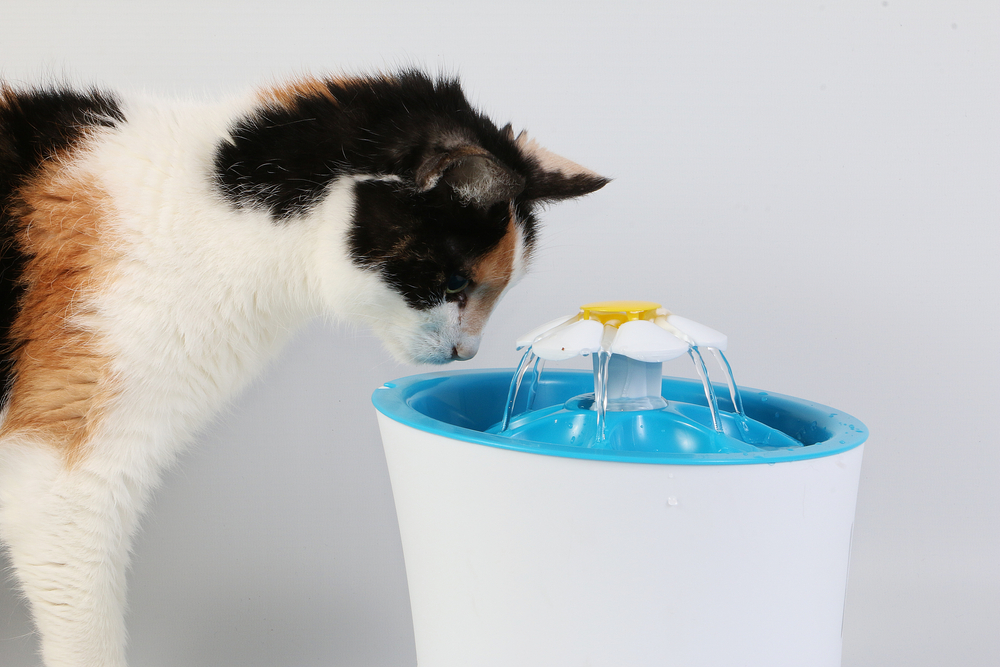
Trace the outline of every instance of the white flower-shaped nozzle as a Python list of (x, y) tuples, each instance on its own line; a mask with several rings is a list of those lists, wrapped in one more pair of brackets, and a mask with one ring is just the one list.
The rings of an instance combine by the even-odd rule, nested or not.
[(685, 354), (691, 345), (725, 349), (727, 342), (725, 335), (691, 320), (671, 314), (656, 303), (641, 301), (614, 301), (587, 304), (582, 306), (579, 313), (554, 320), (527, 333), (516, 340), (518, 349), (531, 345), (533, 353), (544, 360), (557, 361), (594, 353), (601, 350), (649, 363), (663, 362)]

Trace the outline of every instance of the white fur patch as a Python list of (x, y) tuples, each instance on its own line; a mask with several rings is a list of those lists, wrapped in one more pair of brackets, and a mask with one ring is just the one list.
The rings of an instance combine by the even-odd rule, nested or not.
[(516, 143), (522, 154), (530, 156), (537, 160), (539, 165), (544, 171), (558, 173), (565, 177), (586, 176), (601, 178), (599, 174), (570, 160), (552, 152), (538, 144), (537, 140), (529, 138), (526, 131), (522, 131), (516, 139)]

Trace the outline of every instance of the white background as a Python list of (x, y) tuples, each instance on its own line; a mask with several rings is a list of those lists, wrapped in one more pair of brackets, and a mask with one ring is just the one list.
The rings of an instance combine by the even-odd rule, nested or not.
[[(461, 75), (472, 100), (497, 121), (528, 129), (548, 147), (615, 179), (603, 192), (547, 210), (536, 268), (499, 306), (474, 367), (512, 366), (514, 336), (588, 300), (648, 298), (730, 334), (730, 356), (741, 384), (816, 400), (859, 416), (871, 429), (860, 492), (844, 636), (844, 666), (1000, 665), (1000, 443), (997, 438), (1000, 211), (1000, 5), (992, 1), (938, 2), (526, 2), (56, 2), (5, 2), (0, 9), (0, 75), (14, 84), (52, 78), (198, 97), (234, 92), (295, 73), (419, 66)], [(369, 394), (384, 381), (417, 371), (390, 361), (372, 335), (349, 324), (337, 329), (317, 324), (303, 332), (264, 377), (206, 431), (178, 469), (168, 474), (136, 546), (130, 596), (131, 661), (134, 665), (235, 666), (361, 665), (411, 667), (415, 662), (403, 563), (389, 485)], [(0, 665), (36, 665), (27, 613), (9, 585), (0, 588)], [(782, 619), (759, 619), (762, 630)]]

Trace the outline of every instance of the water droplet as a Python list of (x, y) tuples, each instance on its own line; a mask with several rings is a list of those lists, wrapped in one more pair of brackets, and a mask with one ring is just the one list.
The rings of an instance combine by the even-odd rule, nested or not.
[(767, 392), (759, 392), (760, 397), (761, 395), (761, 400), (762, 402), (766, 402), (768, 400), (768, 396)]
[(676, 497), (669, 497), (667, 500), (667, 504), (672, 507), (676, 506), (678, 505), (678, 501)]
[(839, 440), (840, 444), (846, 444), (846, 441), (844, 440)]

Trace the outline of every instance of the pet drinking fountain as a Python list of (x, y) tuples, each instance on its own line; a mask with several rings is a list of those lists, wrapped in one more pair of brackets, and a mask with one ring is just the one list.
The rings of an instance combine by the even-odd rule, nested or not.
[[(419, 667), (534, 666), (839, 667), (842, 623), (856, 498), (866, 427), (841, 411), (792, 397), (737, 387), (724, 354), (728, 338), (719, 332), (666, 311), (653, 302), (588, 303), (576, 314), (545, 324), (517, 341), (526, 351), (517, 370), (456, 371), (418, 375), (387, 383), (374, 394), (400, 527)], [(700, 381), (662, 376), (662, 363), (685, 355), (694, 362)], [(542, 369), (543, 364), (583, 355), (593, 357), (593, 371)], [(704, 352), (716, 357), (726, 377), (725, 385), (710, 383)]]

